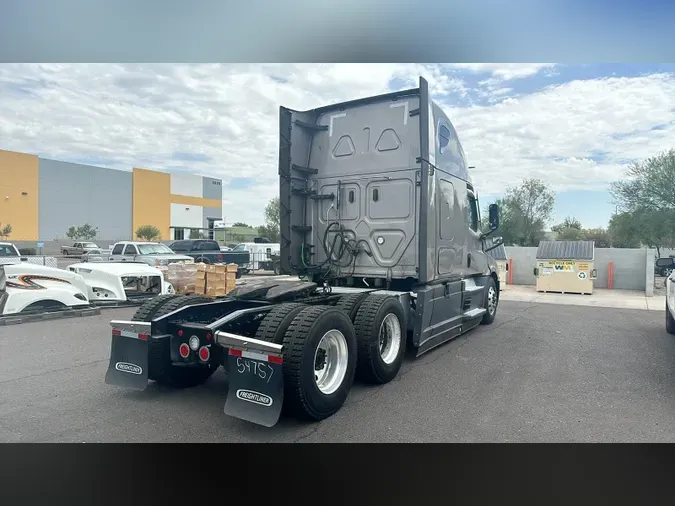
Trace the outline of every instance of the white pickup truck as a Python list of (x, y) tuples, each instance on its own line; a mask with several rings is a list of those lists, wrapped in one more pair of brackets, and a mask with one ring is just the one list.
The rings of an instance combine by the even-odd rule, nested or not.
[(93, 242), (74, 242), (72, 246), (62, 246), (61, 251), (62, 255), (67, 256), (81, 256), (90, 250), (99, 249), (98, 245)]
[(180, 262), (193, 263), (195, 259), (186, 255), (178, 255), (165, 244), (152, 242), (129, 241), (115, 243), (107, 261), (118, 262), (142, 262), (154, 267), (167, 265), (171, 263)]

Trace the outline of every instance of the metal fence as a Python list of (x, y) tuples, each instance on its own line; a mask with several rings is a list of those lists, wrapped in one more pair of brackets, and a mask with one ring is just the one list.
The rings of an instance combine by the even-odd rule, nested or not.
[(22, 255), (18, 259), (10, 261), (13, 263), (19, 263), (23, 262), (38, 265), (57, 268), (61, 267), (57, 258), (53, 256), (27, 255)]
[[(70, 265), (84, 261), (101, 262), (105, 262), (109, 260), (109, 255), (93, 255), (86, 261), (86, 257), (74, 256), (52, 255), (21, 255), (20, 257), (9, 260), (9, 263), (20, 263), (22, 262), (56, 268), (66, 269)], [(247, 271), (247, 275), (269, 275), (274, 273), (274, 262), (278, 259), (278, 255), (269, 255), (265, 252), (250, 253), (250, 263), (243, 266)]]

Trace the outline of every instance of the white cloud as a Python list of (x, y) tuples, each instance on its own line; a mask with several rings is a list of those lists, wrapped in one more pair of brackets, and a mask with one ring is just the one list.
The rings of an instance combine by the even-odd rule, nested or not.
[(448, 68), (467, 70), (474, 73), (490, 73), (494, 79), (503, 81), (508, 80), (520, 79), (532, 76), (539, 73), (544, 70), (550, 70), (554, 68), (556, 64), (550, 63), (461, 63), (459, 64), (446, 64)]
[[(503, 187), (526, 177), (538, 177), (549, 181), (557, 190), (606, 188), (608, 183), (622, 177), (628, 162), (645, 158), (675, 145), (675, 77), (667, 74), (653, 74), (634, 78), (614, 78), (572, 81), (558, 86), (553, 86), (520, 98), (508, 98), (496, 105), (465, 108), (447, 108), (454, 122), (471, 163), (477, 167), (475, 177), (487, 193), (498, 193)], [(605, 158), (598, 162), (592, 160), (602, 153)], [(665, 125), (662, 130), (650, 130), (656, 125)]]
[[(224, 179), (224, 214), (229, 221), (262, 222), (264, 203), (277, 193), (278, 105), (301, 109), (388, 91), (393, 81), (397, 87), (415, 87), (420, 73), (429, 80), (432, 93), (442, 103), (455, 124), (482, 194), (495, 194), (524, 177), (541, 177), (560, 190), (574, 188), (602, 188), (621, 175), (627, 160), (640, 159), (675, 145), (675, 77), (664, 73), (638, 77), (572, 81), (528, 94), (516, 94), (518, 81), (553, 70), (552, 64), (370, 64), (102, 65), (0, 65), (0, 148), (34, 153), (62, 160), (97, 159), (101, 165), (125, 169), (138, 166), (161, 169), (178, 167)], [(464, 79), (469, 72), (490, 75), (475, 89), (468, 88)], [(226, 184), (233, 178), (251, 178), (255, 183), (251, 189), (233, 189)], [(174, 152), (203, 155), (205, 161), (183, 162), (172, 159)], [(459, 107), (460, 100), (467, 97), (475, 106)], [(657, 125), (665, 125), (661, 130), (650, 130)], [(593, 162), (600, 153), (607, 157)]]

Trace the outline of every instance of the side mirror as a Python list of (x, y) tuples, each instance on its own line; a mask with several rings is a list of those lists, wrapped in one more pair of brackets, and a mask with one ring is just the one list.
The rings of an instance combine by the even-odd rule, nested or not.
[(496, 204), (491, 204), (489, 207), (489, 226), (492, 231), (499, 229), (499, 206)]

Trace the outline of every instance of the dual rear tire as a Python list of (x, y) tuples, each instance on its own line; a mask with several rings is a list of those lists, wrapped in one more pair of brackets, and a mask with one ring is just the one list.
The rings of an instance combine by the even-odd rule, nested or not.
[(317, 421), (327, 418), (337, 412), (346, 400), (355, 377), (372, 384), (384, 384), (395, 378), (401, 367), (405, 351), (405, 318), (402, 306), (396, 297), (362, 294), (343, 296), (335, 306), (305, 306), (301, 304), (283, 304), (270, 311), (259, 327), (256, 338), (283, 345), (284, 403), (285, 412), (298, 418)]

